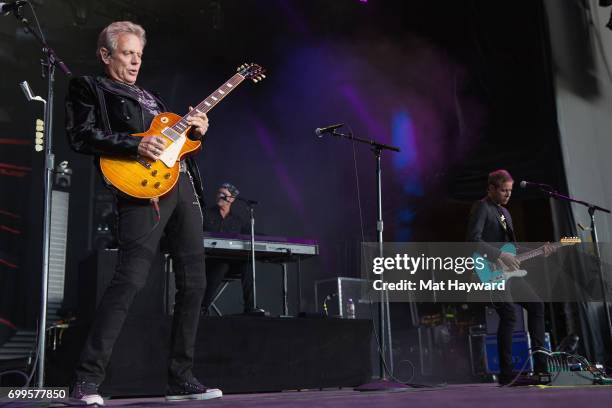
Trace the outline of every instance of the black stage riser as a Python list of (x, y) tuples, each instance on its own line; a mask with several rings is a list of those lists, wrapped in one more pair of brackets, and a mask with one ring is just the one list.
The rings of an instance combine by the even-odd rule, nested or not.
[[(370, 344), (372, 326), (370, 320), (260, 318), (255, 317), (232, 316), (201, 318), (197, 341), (194, 373), (207, 385), (220, 387), (225, 393), (238, 393), (355, 386), (369, 381), (371, 377)], [(101, 391), (103, 395), (122, 396), (163, 395), (165, 390), (171, 321), (171, 317), (155, 318), (138, 318), (133, 316), (128, 318), (115, 347)], [(87, 332), (87, 326), (66, 329), (59, 349), (48, 353), (47, 386), (66, 386), (72, 379), (73, 369)]]

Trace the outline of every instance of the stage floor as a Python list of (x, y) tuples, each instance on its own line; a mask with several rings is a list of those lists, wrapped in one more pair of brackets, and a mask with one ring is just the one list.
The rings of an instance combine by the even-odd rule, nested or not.
[(228, 395), (218, 400), (167, 403), (163, 398), (136, 398), (108, 400), (105, 406), (154, 407), (176, 407), (189, 408), (209, 406), (214, 407), (344, 407), (408, 407), (438, 407), (469, 408), (486, 407), (505, 408), (528, 407), (535, 408), (548, 407), (552, 408), (588, 405), (589, 408), (604, 407), (608, 408), (612, 406), (612, 386), (564, 387), (523, 387), (501, 388), (494, 384), (466, 384), (464, 385), (451, 385), (441, 388), (413, 388), (406, 391), (390, 392), (358, 392), (350, 390), (331, 390)]

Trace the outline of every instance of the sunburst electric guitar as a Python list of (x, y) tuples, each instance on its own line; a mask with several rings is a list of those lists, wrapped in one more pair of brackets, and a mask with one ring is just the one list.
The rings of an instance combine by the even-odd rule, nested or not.
[(187, 124), (189, 117), (197, 112), (205, 113), (209, 111), (247, 78), (257, 82), (265, 78), (264, 70), (260, 65), (250, 63), (242, 65), (233, 76), (214, 92), (183, 117), (173, 113), (167, 112), (156, 115), (147, 131), (143, 133), (131, 134), (136, 137), (161, 136), (164, 140), (165, 148), (157, 161), (142, 157), (136, 159), (112, 156), (101, 156), (100, 165), (104, 177), (114, 188), (131, 197), (145, 199), (160, 197), (172, 190), (179, 177), (179, 161), (186, 155), (197, 152), (201, 147), (201, 141), (188, 139), (187, 135), (191, 127)]

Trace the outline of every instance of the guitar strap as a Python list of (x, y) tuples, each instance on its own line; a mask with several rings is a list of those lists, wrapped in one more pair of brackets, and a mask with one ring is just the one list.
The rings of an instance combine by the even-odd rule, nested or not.
[(110, 122), (104, 97), (103, 92), (99, 87), (96, 79), (91, 77), (86, 77), (87, 79), (93, 87), (95, 91), (96, 95), (98, 99), (98, 103), (100, 107), (100, 112), (102, 116), (103, 127), (106, 134), (111, 134), (112, 132), (110, 126)]
[[(103, 129), (106, 135), (110, 135), (112, 131), (110, 127), (110, 122), (107, 110), (105, 99), (103, 95), (103, 92), (98, 85), (96, 78), (89, 76), (85, 76), (86, 81), (92, 86), (98, 100), (98, 104), (100, 108), (100, 112), (102, 116), (102, 121)], [(104, 177), (100, 170), (98, 160), (94, 160), (94, 161), (104, 184), (115, 196), (117, 199), (117, 195), (121, 193)], [(118, 216), (115, 208), (116, 221), (118, 220)]]

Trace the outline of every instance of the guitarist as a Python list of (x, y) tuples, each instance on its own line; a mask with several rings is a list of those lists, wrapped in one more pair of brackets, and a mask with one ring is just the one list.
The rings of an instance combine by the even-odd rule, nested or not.
[[(196, 162), (188, 158), (180, 163), (180, 177), (174, 188), (164, 197), (150, 201), (139, 201), (117, 194), (119, 260), (116, 271), (98, 307), (96, 316), (76, 368), (76, 378), (71, 395), (90, 404), (104, 405), (97, 389), (104, 379), (106, 367), (134, 296), (144, 286), (162, 234), (166, 233), (173, 244), (170, 249), (175, 265), (177, 291), (172, 329), (168, 375), (167, 400), (219, 398), (222, 394), (220, 390), (203, 386), (192, 374), (195, 341), (201, 305), (206, 284), (204, 258), (201, 205), (202, 187)], [(160, 136), (136, 137), (130, 134), (147, 131), (155, 115), (167, 110), (165, 104), (156, 94), (136, 85), (146, 41), (144, 28), (127, 20), (110, 24), (99, 34), (97, 55), (104, 68), (105, 75), (93, 77), (87, 76), (71, 79), (66, 102), (66, 129), (70, 146), (77, 152), (92, 155), (97, 159), (101, 155), (114, 155), (132, 158), (143, 157), (156, 161), (165, 147)], [(197, 114), (190, 117), (191, 138), (200, 138), (207, 132), (208, 120), (205, 114)]]
[[(508, 204), (511, 196), (514, 181), (508, 171), (502, 169), (491, 172), (488, 176), (487, 196), (473, 204), (470, 214), (467, 232), (467, 241), (479, 243), (479, 252), (485, 254), (490, 262), (500, 261), (510, 269), (518, 269), (520, 264), (514, 255), (500, 251), (495, 243), (515, 242), (516, 238), (510, 213), (504, 206)], [(505, 291), (502, 299), (496, 299), (493, 305), (500, 318), (497, 337), (500, 368), (499, 385), (506, 385), (514, 380), (512, 356), (512, 336), (516, 320), (514, 304), (509, 292)], [(528, 328), (531, 340), (532, 350), (544, 347), (545, 330), (544, 323), (544, 304), (540, 302), (519, 303), (528, 313)], [(539, 373), (545, 372), (545, 360), (542, 354), (536, 353), (534, 357), (534, 372)], [(524, 281), (517, 279), (508, 281), (508, 286), (523, 285)], [(545, 245), (544, 249), (546, 257), (553, 250)]]

